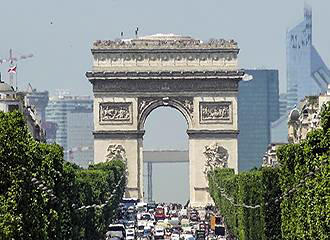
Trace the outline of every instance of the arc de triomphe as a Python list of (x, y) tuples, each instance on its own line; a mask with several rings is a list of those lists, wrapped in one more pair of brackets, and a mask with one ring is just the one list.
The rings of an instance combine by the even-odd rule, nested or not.
[(180, 111), (186, 120), (188, 125), (189, 147), (190, 200), (191, 206), (199, 206), (212, 202), (208, 193), (208, 187), (206, 173), (216, 165), (233, 168), (237, 171), (238, 166), (237, 145), (238, 126), (237, 111), (237, 105), (238, 83), (244, 73), (238, 69), (237, 58), (239, 50), (236, 42), (223, 40), (211, 40), (207, 43), (188, 37), (169, 34), (157, 34), (128, 40), (104, 41), (95, 41), (92, 48), (93, 62), (92, 71), (87, 72), (86, 76), (93, 85), (94, 101), (94, 162), (101, 162), (115, 158), (121, 158), (127, 163), (128, 173), (128, 181), (126, 196), (143, 199), (143, 146), (144, 124), (151, 111), (160, 106), (167, 106), (172, 107)]

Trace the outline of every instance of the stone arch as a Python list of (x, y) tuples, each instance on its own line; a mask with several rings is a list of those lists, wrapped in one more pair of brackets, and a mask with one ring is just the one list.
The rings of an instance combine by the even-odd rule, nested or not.
[(143, 145), (144, 125), (149, 114), (155, 109), (161, 106), (168, 106), (176, 109), (181, 112), (186, 120), (189, 147), (190, 201), (191, 206), (203, 206), (212, 202), (208, 190), (208, 183), (204, 173), (205, 165), (212, 167), (219, 163), (238, 170), (238, 155), (237, 151), (238, 119), (237, 109), (238, 83), (244, 77), (244, 71), (239, 70), (237, 58), (239, 50), (236, 42), (232, 40), (228, 41), (221, 39), (204, 43), (196, 39), (170, 34), (159, 34), (126, 41), (116, 41), (108, 40), (95, 42), (92, 47), (93, 61), (92, 71), (87, 71), (86, 76), (93, 85), (94, 101), (94, 159), (102, 159), (108, 154), (107, 150), (110, 145), (121, 145), (126, 153), (129, 175), (125, 195), (129, 197), (143, 198)]
[(193, 122), (193, 99), (185, 98), (178, 98), (162, 97), (164, 98), (140, 99), (139, 100), (139, 108), (138, 125), (138, 129), (140, 130), (144, 130), (144, 126), (147, 118), (151, 112), (155, 109), (159, 107), (165, 106), (166, 107), (171, 107), (177, 110), (182, 114), (186, 121), (188, 129), (191, 129), (193, 125), (192, 120)]

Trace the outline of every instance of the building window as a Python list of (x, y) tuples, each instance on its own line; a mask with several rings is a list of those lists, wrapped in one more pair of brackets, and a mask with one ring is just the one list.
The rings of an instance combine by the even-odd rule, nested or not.
[(19, 106), (17, 105), (8, 105), (8, 112), (12, 112), (19, 109)]

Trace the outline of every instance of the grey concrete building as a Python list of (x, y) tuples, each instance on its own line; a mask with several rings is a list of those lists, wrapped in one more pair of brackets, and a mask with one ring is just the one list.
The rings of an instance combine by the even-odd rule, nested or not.
[(27, 92), (25, 92), (25, 104), (29, 106), (33, 106), (35, 109), (40, 119), (40, 121), (43, 125), (45, 123), (45, 119), (46, 119), (45, 115), (47, 104), (48, 106), (49, 96), (48, 91), (38, 91), (35, 89), (29, 84), (29, 86)]
[(266, 69), (258, 69), (254, 70), (245, 70), (246, 73), (253, 76), (253, 79), (249, 81), (241, 81), (239, 84), (238, 110), (239, 116), (239, 127), (240, 131), (238, 139), (239, 141), (238, 147), (239, 165), (239, 171), (250, 169), (254, 167), (260, 167), (262, 163), (262, 157), (267, 149), (267, 147), (271, 140), (271, 123), (279, 118), (279, 87), (278, 70)]

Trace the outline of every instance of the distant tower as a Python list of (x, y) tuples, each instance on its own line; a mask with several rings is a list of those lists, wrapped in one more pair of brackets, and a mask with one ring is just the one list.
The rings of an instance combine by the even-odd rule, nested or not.
[(306, 96), (318, 95), (322, 93), (326, 92), (327, 86), (330, 81), (330, 72), (315, 48), (312, 43), (312, 11), (311, 6), (305, 5), (304, 12), (304, 20), (287, 32), (287, 37), (286, 41), (287, 47), (287, 97), (288, 111), (290, 111), (293, 107), (295, 105)]

